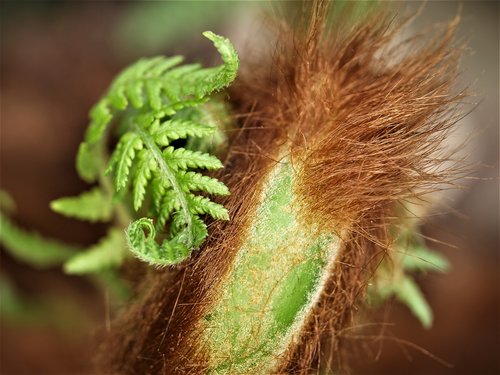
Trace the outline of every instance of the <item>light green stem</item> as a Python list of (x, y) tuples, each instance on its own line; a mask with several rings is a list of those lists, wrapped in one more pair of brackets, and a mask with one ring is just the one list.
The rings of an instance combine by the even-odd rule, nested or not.
[(280, 359), (293, 342), (318, 299), (332, 263), (337, 254), (340, 241), (337, 237), (328, 233), (322, 233), (313, 225), (304, 223), (300, 216), (301, 208), (294, 196), (294, 171), (289, 162), (285, 160), (274, 167), (267, 177), (255, 215), (245, 239), (239, 249), (230, 271), (222, 282), (213, 308), (207, 312), (197, 328), (202, 331), (202, 344), (209, 357), (209, 374), (269, 374), (279, 365)]

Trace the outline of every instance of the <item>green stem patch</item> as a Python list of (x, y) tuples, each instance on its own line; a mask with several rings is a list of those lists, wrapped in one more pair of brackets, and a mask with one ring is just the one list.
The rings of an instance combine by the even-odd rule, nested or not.
[(302, 222), (299, 215), (301, 208), (294, 198), (294, 173), (291, 165), (286, 161), (276, 165), (270, 173), (261, 195), (261, 200), (246, 238), (239, 249), (231, 270), (221, 284), (220, 292), (211, 311), (207, 312), (199, 327), (203, 332), (202, 343), (209, 357), (209, 372), (217, 374), (268, 374), (280, 363), (280, 358), (291, 345), (295, 336), (300, 330), (318, 298), (332, 260), (338, 252), (339, 239), (327, 233), (321, 233), (315, 228)]

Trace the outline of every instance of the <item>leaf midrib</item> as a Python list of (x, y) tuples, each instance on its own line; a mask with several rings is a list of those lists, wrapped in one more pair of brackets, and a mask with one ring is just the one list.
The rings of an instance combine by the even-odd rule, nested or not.
[(168, 181), (172, 187), (177, 197), (182, 213), (185, 218), (188, 234), (187, 236), (188, 240), (186, 244), (188, 250), (192, 248), (194, 241), (192, 231), (192, 218), (190, 213), (188, 201), (184, 192), (178, 183), (174, 173), (163, 158), (163, 154), (157, 145), (153, 141), (149, 134), (141, 129), (139, 125), (133, 124), (133, 130), (137, 132), (153, 156), (159, 167), (160, 175), (161, 178)]

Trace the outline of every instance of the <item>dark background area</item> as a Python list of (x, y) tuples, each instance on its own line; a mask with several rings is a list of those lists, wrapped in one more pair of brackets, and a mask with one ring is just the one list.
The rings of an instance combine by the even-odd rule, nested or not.
[[(63, 218), (49, 210), (49, 202), (62, 196), (75, 195), (87, 186), (79, 180), (74, 167), (74, 157), (87, 125), (87, 111), (107, 87), (115, 74), (138, 57), (159, 54), (185, 54), (189, 60), (201, 56), (209, 63), (215, 62), (211, 45), (201, 37), (201, 31), (208, 29), (228, 36), (242, 52), (258, 23), (260, 2), (209, 2), (1, 1), (0, 186), (14, 197), (18, 207), (14, 218), (19, 225), (71, 243), (92, 244), (104, 233), (105, 228)], [(497, 2), (462, 2), (462, 19), (458, 36), (469, 41), (463, 60), (460, 87), (469, 86), (475, 95), (468, 101), (478, 107), (459, 124), (461, 130), (456, 140), (450, 139), (451, 146), (466, 136), (470, 138), (464, 154), (475, 167), (461, 189), (438, 196), (435, 214), (427, 220), (423, 228), (425, 234), (440, 241), (430, 245), (446, 254), (453, 267), (448, 274), (429, 274), (418, 279), (434, 311), (434, 328), (426, 332), (405, 307), (394, 302), (388, 304), (373, 317), (374, 322), (389, 323), (381, 337), (366, 340), (367, 352), (360, 355), (354, 366), (354, 374), (499, 374), (500, 341), (498, 217), (499, 39), (499, 6)], [(107, 317), (107, 299), (89, 280), (63, 275), (59, 270), (37, 271), (16, 262), (2, 252), (1, 269), (26, 297), (44, 301), (56, 298), (71, 302), (72, 308), (54, 310), (61, 314), (45, 320), (23, 324), (1, 319), (0, 346), (0, 373), (5, 374), (91, 374), (92, 332), (102, 327)], [(416, 32), (426, 25), (450, 20), (458, 11), (458, 2), (428, 2), (413, 28)], [(448, 368), (432, 357), (440, 357), (454, 366)], [(427, 353), (405, 344), (402, 339), (423, 348)], [(407, 9), (415, 9), (421, 4), (407, 3)]]

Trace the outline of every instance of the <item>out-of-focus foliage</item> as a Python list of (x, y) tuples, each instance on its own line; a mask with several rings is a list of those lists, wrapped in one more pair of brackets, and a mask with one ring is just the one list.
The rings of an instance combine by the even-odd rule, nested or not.
[[(34, 296), (26, 295), (20, 291), (16, 287), (5, 275), (0, 274), (0, 317), (11, 325), (47, 327), (51, 327), (64, 334), (76, 333), (79, 327), (83, 327), (88, 326), (88, 316), (71, 300), (64, 300), (55, 295)], [(75, 332), (75, 324), (77, 328)]]
[(46, 268), (61, 264), (75, 254), (80, 249), (76, 246), (68, 245), (56, 240), (44, 238), (36, 232), (24, 230), (15, 224), (3, 211), (4, 207), (11, 210), (15, 207), (13, 201), (6, 192), (1, 192), (0, 217), (0, 242), (10, 254), (13, 258), (37, 268)]
[(376, 306), (392, 297), (408, 307), (415, 317), (419, 320), (423, 327), (427, 329), (431, 328), (433, 321), (433, 315), (432, 310), (422, 292), (414, 279), (415, 273), (438, 272), (446, 272), (450, 268), (449, 263), (444, 256), (427, 248), (421, 239), (418, 239), (414, 232), (408, 231), (404, 231), (395, 245), (390, 258), (383, 261), (378, 270), (368, 289), (368, 302)]
[(258, 2), (226, 1), (140, 1), (126, 4), (115, 30), (115, 44), (120, 51), (133, 51), (134, 54), (143, 55), (155, 53), (170, 48), (177, 48), (195, 35), (199, 35), (203, 31), (207, 29), (214, 29), (214, 25), (222, 26), (226, 22), (231, 21), (237, 11), (246, 8), (259, 6)]

